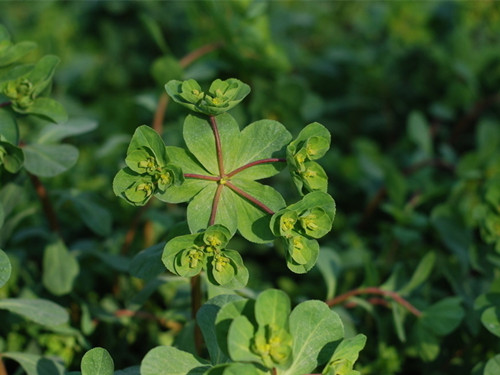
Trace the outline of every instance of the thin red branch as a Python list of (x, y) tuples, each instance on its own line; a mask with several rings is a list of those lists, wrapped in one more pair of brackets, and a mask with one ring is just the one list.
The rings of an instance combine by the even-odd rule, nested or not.
[(43, 210), (49, 224), (49, 226), (52, 232), (60, 234), (60, 227), (58, 219), (56, 213), (49, 196), (47, 191), (41, 180), (37, 176), (27, 172), (28, 175), (38, 197), (42, 205)]
[(226, 182), (225, 185), (234, 191), (241, 196), (253, 203), (264, 211), (270, 214), (274, 214), (274, 211), (257, 199), (244, 191), (231, 183), (232, 182)]
[[(5, 107), (6, 107), (12, 104), (12, 102), (11, 101), (7, 101), (7, 102), (0, 103), (0, 108)], [(0, 374), (1, 375), (1, 371)]]
[(1, 357), (1, 354), (0, 356), (0, 375), (8, 375), (8, 373)]
[(286, 159), (276, 158), (270, 158), (268, 159), (263, 159), (252, 162), (249, 163), (238, 168), (234, 170), (228, 174), (227, 175), (228, 178), (233, 176), (242, 171), (253, 166), (266, 163), (281, 162), (286, 162)]
[(163, 92), (159, 98), (155, 113), (154, 115), (152, 127), (158, 134), (162, 135), (163, 131), (163, 124), (167, 107), (169, 102), (169, 98), (165, 91)]
[(334, 298), (327, 301), (326, 302), (328, 306), (332, 307), (341, 303), (342, 303), (352, 297), (363, 294), (372, 294), (381, 295), (385, 297), (389, 297), (409, 311), (409, 312), (418, 317), (423, 313), (415, 307), (397, 293), (393, 291), (389, 291), (381, 289), (377, 287), (366, 287), (368, 288), (363, 288), (352, 290)]
[[(201, 278), (199, 274), (190, 278), (190, 282), (191, 292), (191, 309), (192, 319), (196, 322), (196, 315), (201, 306), (202, 299), (201, 282)], [(203, 339), (200, 327), (196, 324), (195, 325), (195, 330), (194, 334), (195, 346), (197, 354), (200, 355), (202, 354)]]
[(211, 126), (214, 134), (215, 140), (217, 158), (219, 171), (219, 174), (222, 178), (224, 175), (223, 154), (222, 149), (219, 131), (218, 132), (217, 123), (215, 117), (216, 116), (211, 116), (209, 117)]
[(220, 184), (217, 187), (214, 197), (211, 213), (209, 221), (209, 225), (214, 225), (218, 208), (218, 203), (219, 205), (220, 198), (222, 191), (224, 185)]
[(196, 174), (191, 174), (187, 173), (183, 175), (186, 178), (190, 178), (207, 180), (216, 181), (220, 181), (221, 178), (219, 177), (202, 175)]
[(180, 66), (184, 68), (188, 66), (198, 59), (207, 54), (221, 47), (224, 44), (221, 42), (216, 42), (214, 43), (208, 44), (201, 47), (193, 51), (182, 58), (179, 62)]

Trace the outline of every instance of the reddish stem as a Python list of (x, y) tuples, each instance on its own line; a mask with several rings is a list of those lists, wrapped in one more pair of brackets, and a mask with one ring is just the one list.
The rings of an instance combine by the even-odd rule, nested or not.
[[(202, 297), (201, 284), (201, 278), (199, 274), (194, 276), (190, 278), (191, 296), (191, 310), (192, 318), (196, 323), (196, 315), (201, 306)], [(194, 333), (195, 346), (197, 354), (200, 355), (202, 354), (203, 339), (202, 335), (201, 330), (198, 324), (195, 324)]]
[(216, 151), (218, 163), (219, 173), (220, 176), (223, 177), (225, 172), (224, 173), (223, 157), (222, 148), (220, 139), (220, 135), (218, 130), (216, 121), (215, 116), (210, 116), (210, 123), (214, 134), (216, 147)]
[(182, 58), (179, 62), (180, 66), (184, 68), (188, 66), (192, 63), (206, 54), (207, 54), (221, 47), (224, 44), (221, 42), (216, 42), (214, 43), (208, 44), (201, 47), (193, 51), (187, 55)]
[(218, 206), (220, 199), (221, 193), (224, 185), (220, 184), (217, 187), (214, 198), (209, 222), (209, 225), (214, 225), (216, 217)]
[(158, 101), (157, 107), (154, 115), (153, 122), (152, 126), (155, 131), (161, 135), (163, 132), (163, 123), (165, 116), (166, 110), (169, 102), (169, 98), (165, 91), (160, 97)]
[(244, 191), (231, 183), (232, 182), (226, 182), (225, 185), (234, 191), (248, 200), (253, 203), (264, 211), (270, 214), (274, 214), (274, 211), (257, 199)]
[(266, 163), (281, 162), (286, 162), (286, 159), (274, 158), (271, 158), (267, 159), (263, 159), (252, 162), (249, 163), (238, 168), (227, 174), (227, 177), (231, 177), (240, 172), (244, 170), (253, 166)]
[(0, 375), (8, 375), (6, 368), (1, 357), (1, 354), (0, 356)]
[(6, 107), (12, 104), (12, 103), (11, 101), (7, 101), (7, 102), (0, 103), (0, 108), (5, 107)]
[(31, 182), (40, 201), (45, 215), (49, 223), (50, 228), (52, 232), (60, 234), (60, 226), (53, 206), (47, 191), (41, 180), (37, 176), (27, 172)]
[(367, 287), (353, 290), (345, 293), (330, 300), (326, 302), (328, 306), (332, 307), (341, 303), (345, 301), (354, 296), (365, 294), (375, 294), (380, 295), (391, 298), (399, 304), (405, 308), (414, 315), (418, 317), (422, 316), (422, 312), (415, 307), (397, 293), (392, 291), (383, 290), (377, 287)]
[(221, 178), (220, 177), (210, 176), (195, 174), (186, 173), (184, 176), (186, 178), (191, 178), (207, 180), (216, 181), (220, 181)]

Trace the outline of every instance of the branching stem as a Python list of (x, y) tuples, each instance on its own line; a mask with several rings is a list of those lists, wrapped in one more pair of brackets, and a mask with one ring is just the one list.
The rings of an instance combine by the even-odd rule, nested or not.
[(353, 290), (345, 293), (330, 300), (326, 301), (328, 306), (332, 307), (341, 303), (345, 301), (354, 296), (365, 294), (373, 294), (380, 295), (391, 298), (396, 302), (402, 306), (415, 316), (420, 317), (423, 313), (415, 307), (397, 293), (393, 291), (389, 291), (381, 289), (377, 287), (367, 287)]
[(220, 184), (217, 187), (214, 197), (209, 223), (210, 226), (215, 224), (215, 221), (218, 207), (222, 190), (224, 185)]
[(220, 181), (221, 177), (203, 175), (186, 173), (184, 176), (186, 178), (190, 178), (206, 180), (215, 181)]
[(223, 155), (220, 137), (215, 116), (210, 116), (210, 123), (214, 134), (215, 140), (217, 158), (219, 171), (219, 176), (223, 177), (225, 173), (224, 169), (223, 160)]
[(267, 159), (263, 159), (252, 162), (249, 163), (238, 168), (227, 174), (227, 177), (231, 177), (244, 170), (256, 165), (268, 163), (279, 162), (286, 162), (286, 159), (276, 158), (269, 158)]
[(236, 186), (230, 182), (226, 182), (226, 186), (231, 189), (238, 194), (253, 203), (267, 213), (272, 214), (270, 215), (274, 214), (274, 211), (257, 199), (241, 189)]

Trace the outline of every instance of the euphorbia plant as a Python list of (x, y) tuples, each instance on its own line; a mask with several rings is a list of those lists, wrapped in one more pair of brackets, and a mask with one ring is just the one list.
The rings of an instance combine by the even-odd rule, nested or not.
[[(330, 132), (318, 122), (307, 125), (294, 140), (283, 124), (273, 120), (256, 121), (242, 129), (228, 111), (241, 102), (250, 91), (249, 86), (233, 78), (214, 81), (206, 93), (195, 80), (168, 82), (165, 87), (171, 99), (196, 113), (186, 116), (182, 129), (186, 148), (165, 145), (160, 135), (145, 124), (136, 129), (128, 148), (124, 168), (118, 172), (113, 183), (115, 194), (135, 206), (145, 205), (153, 196), (166, 203), (188, 202), (187, 215), (188, 233), (174, 237), (165, 244), (162, 260), (168, 271), (183, 277), (191, 277), (193, 307), (196, 311), (201, 304), (199, 276), (203, 273), (210, 284), (239, 290), (247, 284), (249, 273), (238, 251), (230, 249), (230, 240), (237, 233), (253, 243), (268, 243), (277, 240), (283, 244), (288, 269), (297, 273), (305, 273), (313, 267), (319, 255), (318, 240), (331, 230), (335, 214), (335, 202), (327, 192), (327, 176), (318, 161), (330, 148)], [(353, 344), (344, 343), (348, 354), (337, 352), (333, 344), (344, 336), (340, 317), (320, 301), (309, 301), (299, 305), (290, 313), (290, 300), (282, 291), (270, 290), (261, 294), (255, 301), (234, 296), (219, 296), (205, 304), (198, 312), (197, 317), (211, 359), (210, 363), (173, 348), (163, 347), (153, 349), (142, 362), (141, 374), (164, 374), (194, 371), (209, 374), (237, 373), (260, 374), (265, 373), (302, 374), (324, 366), (324, 373), (353, 374), (352, 365), (364, 343), (364, 337)], [(274, 176), (287, 166), (300, 199), (288, 205), (277, 190), (258, 181)]]

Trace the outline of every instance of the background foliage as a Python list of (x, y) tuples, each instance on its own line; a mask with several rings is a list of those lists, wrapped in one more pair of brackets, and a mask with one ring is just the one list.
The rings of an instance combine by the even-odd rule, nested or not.
[[(361, 332), (369, 338), (356, 368), (363, 374), (496, 374), (498, 369), (500, 300), (500, 127), (499, 123), (500, 51), (500, 5), (493, 1), (375, 2), (238, 1), (154, 2), (1, 2), (0, 19), (16, 42), (30, 39), (39, 45), (26, 59), (36, 61), (50, 53), (62, 59), (55, 72), (52, 96), (64, 105), (73, 126), (93, 131), (68, 133), (64, 143), (78, 147), (79, 161), (66, 173), (42, 179), (56, 208), (63, 244), (55, 240), (27, 176), (2, 175), (0, 196), (4, 209), (0, 243), (12, 265), (11, 278), (0, 290), (0, 299), (40, 297), (56, 302), (70, 311), (70, 323), (60, 327), (31, 324), (4, 306), (0, 313), (0, 351), (42, 354), (59, 358), (67, 368), (77, 370), (85, 351), (98, 346), (108, 349), (118, 369), (137, 365), (152, 347), (167, 343), (192, 352), (188, 283), (163, 272), (161, 263), (157, 272), (144, 272), (133, 258), (140, 250), (166, 240), (174, 223), (184, 216), (183, 207), (153, 202), (146, 211), (126, 205), (112, 193), (112, 179), (123, 163), (129, 139), (139, 124), (151, 124), (164, 85), (170, 79), (193, 78), (205, 84), (217, 78), (235, 77), (250, 85), (253, 93), (231, 114), (245, 124), (265, 117), (283, 122), (295, 137), (306, 122), (319, 121), (331, 131), (333, 148), (321, 162), (330, 177), (329, 188), (338, 205), (333, 231), (321, 241), (320, 263), (310, 273), (296, 276), (283, 267), (282, 256), (266, 247), (235, 240), (232, 246), (242, 253), (251, 276), (245, 294), (250, 295), (274, 286), (286, 291), (294, 304), (310, 299), (326, 300), (341, 315), (349, 337)], [(181, 121), (187, 112), (174, 102), (168, 106), (163, 132), (170, 145), (181, 145)], [(21, 120), (21, 139), (33, 140), (40, 123)], [(189, 64), (182, 58), (206, 44), (216, 49)], [(273, 182), (286, 198), (293, 194), (287, 181), (278, 175)], [(16, 373), (17, 363), (4, 357), (8, 373)], [(399, 296), (412, 304), (413, 311), (400, 303)], [(130, 243), (126, 238), (131, 230), (137, 232)]]

